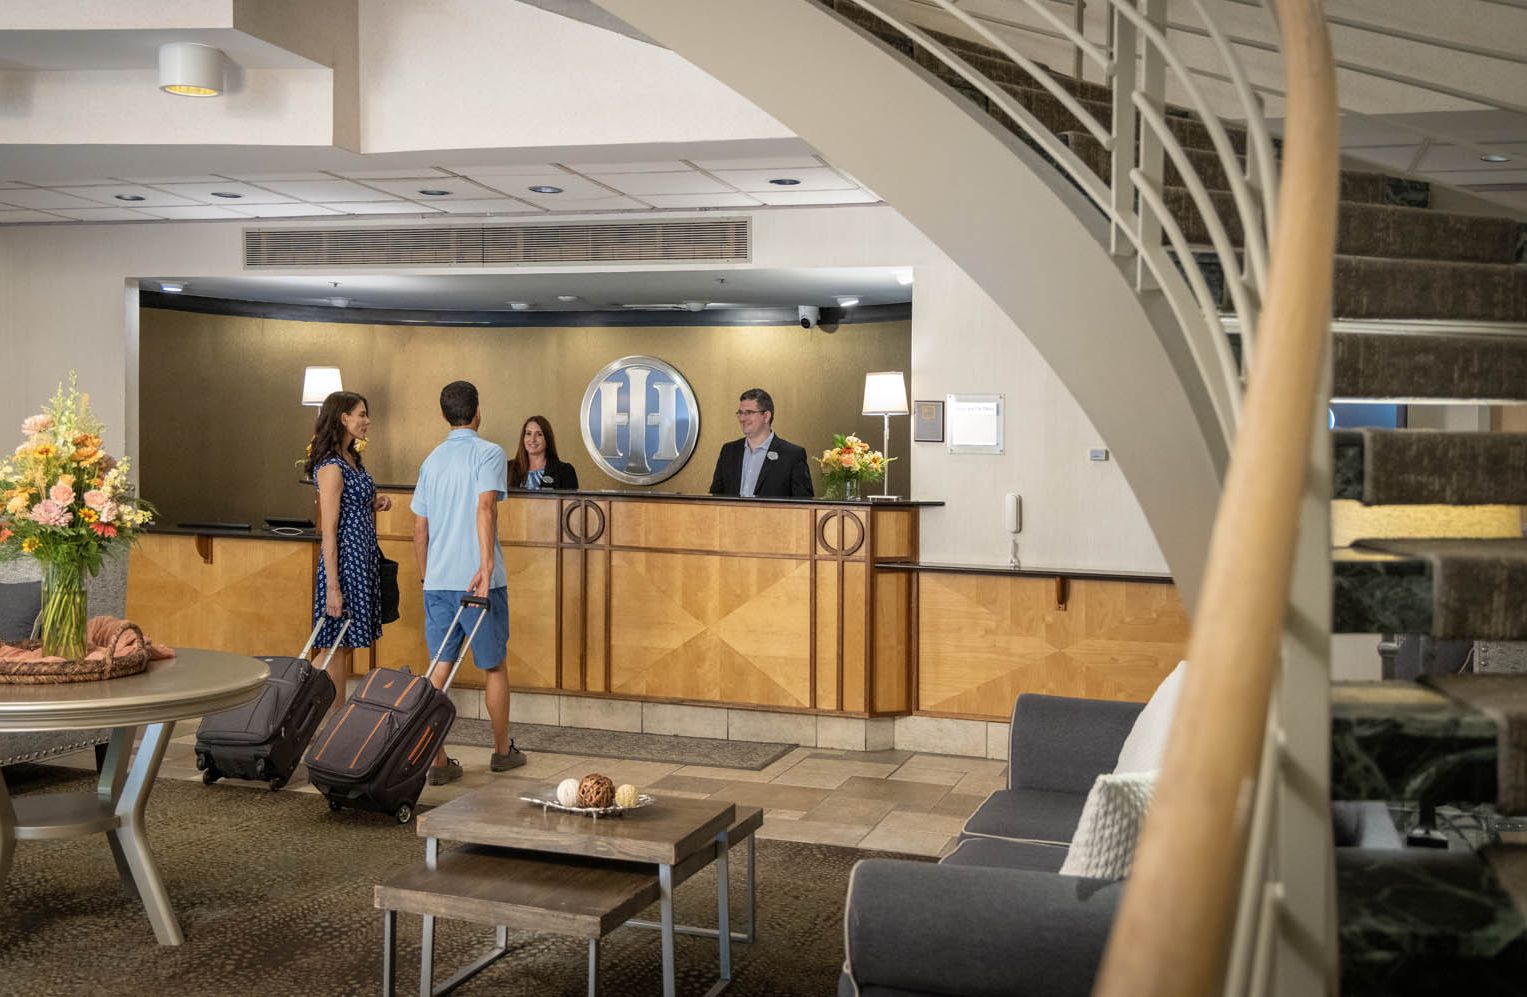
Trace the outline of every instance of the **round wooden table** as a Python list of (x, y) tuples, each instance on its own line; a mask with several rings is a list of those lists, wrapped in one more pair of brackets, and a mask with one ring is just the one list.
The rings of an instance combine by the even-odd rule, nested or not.
[[(69, 838), (105, 832), (124, 885), (141, 899), (159, 942), (170, 946), (184, 940), (146, 841), (144, 819), (146, 803), (176, 721), (224, 711), (255, 699), (269, 674), (266, 664), (250, 657), (209, 650), (179, 649), (175, 658), (152, 662), (138, 675), (104, 681), (47, 685), (0, 684), (0, 732), (27, 732), (108, 727), (113, 729), (95, 792), (34, 794), (12, 799), (0, 777), (0, 884), (6, 879), (18, 840)], [(133, 748), (141, 727), (143, 736), (135, 754)]]

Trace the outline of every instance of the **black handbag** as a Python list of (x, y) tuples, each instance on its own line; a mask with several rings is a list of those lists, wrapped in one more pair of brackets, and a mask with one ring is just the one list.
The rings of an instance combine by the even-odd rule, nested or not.
[(399, 566), (397, 562), (386, 557), (378, 548), (378, 566), (380, 585), (380, 596), (379, 617), (382, 624), (392, 623), (400, 619), (400, 593), (398, 579)]

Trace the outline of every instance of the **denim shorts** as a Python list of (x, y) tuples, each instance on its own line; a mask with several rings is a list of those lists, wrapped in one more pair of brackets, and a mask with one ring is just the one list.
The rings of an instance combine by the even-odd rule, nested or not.
[[(506, 658), (509, 633), (509, 615), (506, 586), (489, 590), (490, 609), (471, 645), (474, 666), (487, 671), (502, 665)], [(426, 639), (431, 655), (439, 648), (463, 597), (469, 594), (466, 590), (426, 590), (422, 593), (424, 597)], [(471, 632), (482, 610), (474, 605), (462, 609), (459, 625), (451, 630), (449, 642), (439, 657), (441, 662), (454, 662), (460, 653), (466, 635)]]

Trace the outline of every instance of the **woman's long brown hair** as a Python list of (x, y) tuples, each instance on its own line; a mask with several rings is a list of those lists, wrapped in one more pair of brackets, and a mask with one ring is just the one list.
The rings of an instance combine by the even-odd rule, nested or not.
[(517, 452), (509, 468), (509, 487), (522, 487), (530, 469), (530, 459), (524, 445), (525, 429), (532, 423), (537, 424), (542, 431), (546, 442), (545, 455), (548, 466), (552, 463), (560, 460), (557, 450), (553, 430), (545, 416), (533, 415), (525, 421), (520, 432)]
[[(345, 434), (341, 416), (352, 411), (360, 404), (367, 404), (365, 397), (354, 392), (341, 391), (328, 394), (317, 417), (304, 468), (305, 475), (311, 479), (317, 466), (332, 456), (340, 456)], [(355, 448), (353, 439), (348, 448), (357, 467), (362, 466), (361, 453)]]

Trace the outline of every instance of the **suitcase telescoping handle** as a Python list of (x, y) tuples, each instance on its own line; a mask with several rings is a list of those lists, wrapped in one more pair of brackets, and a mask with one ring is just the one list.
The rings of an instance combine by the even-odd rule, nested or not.
[[(351, 623), (351, 618), (346, 615), (341, 618), (341, 627), (329, 650), (318, 667), (326, 671), (328, 666), (345, 635)], [(298, 657), (307, 658), (322, 628), (330, 617), (320, 616)]]
[(449, 689), (481, 625), (490, 613), (490, 601), (486, 598), (468, 595), (462, 597), (458, 608), (441, 641), (440, 647), (436, 649), (425, 674), (432, 675), (449, 640), (450, 635), (460, 621), (462, 613), (469, 606), (478, 607), (480, 611), (470, 632), (466, 636), (441, 691)]

